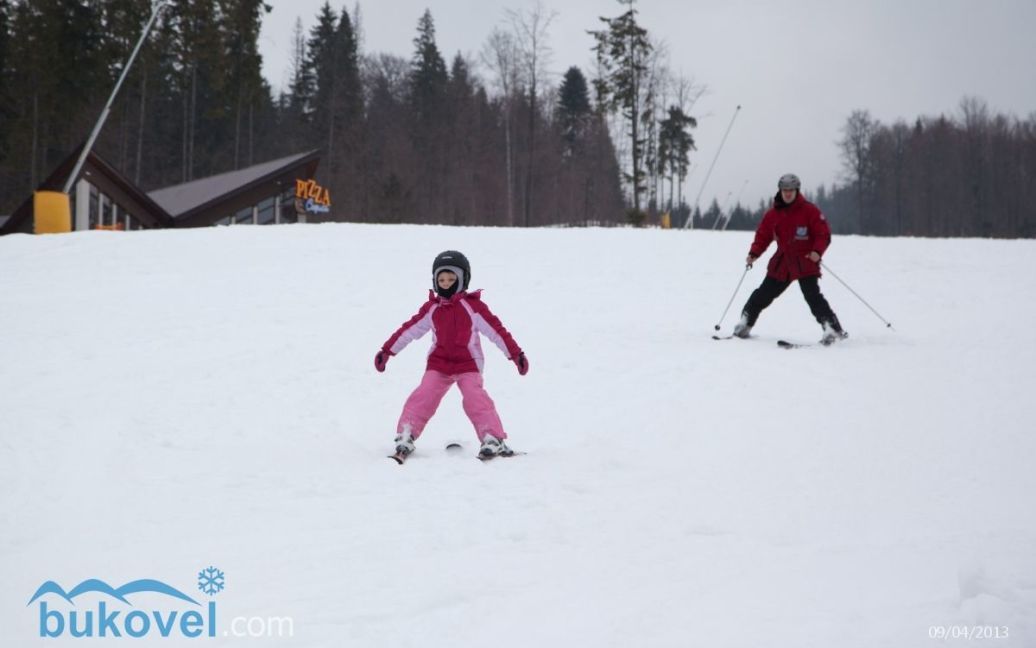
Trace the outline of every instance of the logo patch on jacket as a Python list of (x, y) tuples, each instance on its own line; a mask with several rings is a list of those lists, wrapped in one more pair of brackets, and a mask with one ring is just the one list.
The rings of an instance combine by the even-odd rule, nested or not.
[(808, 239), (808, 227), (804, 226), (796, 227), (796, 232), (795, 236), (796, 240), (804, 240)]

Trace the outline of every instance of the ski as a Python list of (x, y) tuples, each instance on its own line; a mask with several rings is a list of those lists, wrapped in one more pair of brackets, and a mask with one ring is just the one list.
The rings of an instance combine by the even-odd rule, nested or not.
[(528, 454), (524, 452), (514, 451), (508, 451), (510, 452), (486, 455), (479, 454), (475, 456), (483, 463), (488, 462), (496, 458), (508, 458)]
[(712, 335), (712, 339), (715, 340), (728, 340), (733, 338), (735, 336), (731, 335), (725, 336)]
[[(487, 455), (477, 454), (476, 458), (483, 462), (487, 462), (498, 457), (503, 458), (507, 458), (527, 454), (524, 452), (510, 450), (500, 453)], [(397, 452), (387, 456), (398, 464), (402, 466), (413, 452)], [(462, 443), (454, 442), (450, 442), (444, 447), (449, 454), (459, 454), (463, 447)]]
[(832, 340), (822, 339), (816, 343), (795, 343), (783, 340), (778, 340), (777, 343), (781, 348), (789, 349), (800, 348), (806, 348), (818, 346), (830, 347), (838, 341), (837, 339), (830, 339)]
[(778, 340), (777, 344), (782, 348), (788, 349), (803, 348), (808, 348), (818, 346), (830, 347), (835, 341), (826, 342), (822, 340), (817, 343), (795, 343), (783, 340)]

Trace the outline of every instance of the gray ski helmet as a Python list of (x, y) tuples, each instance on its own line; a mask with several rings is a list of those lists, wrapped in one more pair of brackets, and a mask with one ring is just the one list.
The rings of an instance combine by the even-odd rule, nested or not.
[(792, 173), (785, 174), (779, 179), (778, 186), (780, 190), (792, 189), (799, 190), (801, 186), (801, 182), (798, 176)]
[(433, 263), (432, 276), (432, 282), (433, 290), (437, 289), (437, 275), (442, 270), (448, 270), (457, 275), (462, 290), (466, 290), (470, 282), (470, 265), (467, 259), (461, 252), (453, 250), (449, 250), (441, 253), (436, 257)]

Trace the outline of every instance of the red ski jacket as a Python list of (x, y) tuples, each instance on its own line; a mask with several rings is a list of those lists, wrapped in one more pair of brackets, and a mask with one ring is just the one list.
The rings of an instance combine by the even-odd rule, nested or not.
[(821, 276), (820, 265), (806, 257), (812, 250), (823, 256), (831, 241), (830, 227), (819, 209), (799, 192), (792, 203), (785, 205), (778, 193), (773, 206), (766, 212), (757, 229), (749, 254), (754, 257), (760, 257), (774, 239), (777, 243), (777, 251), (768, 263), (768, 276), (781, 281), (790, 281), (809, 276)]
[(522, 351), (507, 330), (481, 299), (481, 290), (472, 293), (460, 292), (447, 299), (437, 296), (433, 291), (429, 291), (429, 297), (416, 314), (401, 326), (381, 347), (395, 356), (411, 342), (420, 338), (431, 329), (434, 341), (428, 355), (427, 369), (451, 375), (476, 371), (481, 372), (484, 363), (479, 334), (485, 335), (510, 359), (517, 358)]

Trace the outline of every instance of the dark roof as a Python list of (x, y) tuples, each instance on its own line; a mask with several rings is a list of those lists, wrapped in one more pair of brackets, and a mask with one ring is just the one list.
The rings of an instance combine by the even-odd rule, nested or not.
[(156, 190), (149, 193), (149, 197), (175, 218), (180, 219), (211, 206), (253, 186), (272, 179), (286, 171), (310, 162), (320, 156), (318, 151), (314, 150), (306, 153), (298, 154), (262, 163), (242, 169)]
[[(210, 225), (227, 209), (237, 209), (255, 199), (256, 195), (269, 190), (269, 185), (293, 186), (300, 170), (304, 177), (312, 177), (320, 158), (320, 150), (316, 150), (255, 165), (250, 167), (145, 193), (92, 150), (80, 176), (101, 175), (91, 183), (101, 185), (128, 202), (127, 206), (148, 227), (188, 227)], [(32, 231), (33, 196), (29, 196), (10, 216), (0, 220), (0, 234)], [(60, 191), (81, 150), (81, 145), (58, 165), (37, 189)]]
[[(80, 173), (80, 178), (95, 172), (102, 174), (104, 178), (114, 189), (123, 192), (125, 198), (136, 202), (145, 213), (137, 214), (151, 227), (168, 227), (172, 225), (172, 217), (131, 181), (118, 171), (95, 152), (91, 150)], [(37, 190), (61, 191), (79, 156), (83, 145), (79, 145), (67, 156), (37, 188)], [(33, 195), (30, 195), (4, 222), (0, 222), (0, 235), (18, 231), (32, 231), (31, 222), (33, 210)]]

